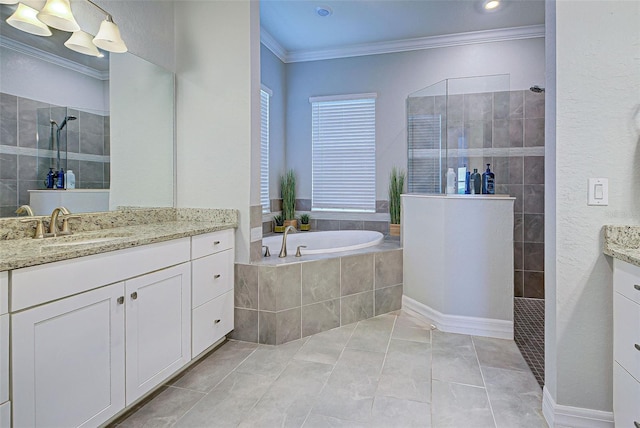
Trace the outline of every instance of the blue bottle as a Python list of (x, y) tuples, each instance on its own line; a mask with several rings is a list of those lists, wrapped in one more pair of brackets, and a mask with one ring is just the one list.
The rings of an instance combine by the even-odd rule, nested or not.
[(58, 189), (64, 189), (64, 171), (62, 167), (58, 173), (57, 171), (57, 175), (56, 186)]
[(471, 194), (470, 179), (471, 174), (469, 170), (467, 170), (466, 175), (466, 181), (465, 194)]
[(53, 168), (50, 168), (50, 170), (47, 174), (45, 181), (45, 185), (47, 189), (53, 189), (54, 187), (54, 175)]
[(495, 194), (495, 175), (490, 169), (490, 164), (487, 164), (487, 169), (482, 175), (482, 194)]
[(481, 176), (478, 172), (477, 168), (474, 168), (474, 172), (470, 175), (470, 184), (471, 194), (481, 194), (482, 180)]

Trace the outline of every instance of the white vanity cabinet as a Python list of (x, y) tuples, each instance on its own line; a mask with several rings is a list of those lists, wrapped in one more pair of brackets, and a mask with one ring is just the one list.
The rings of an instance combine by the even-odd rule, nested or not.
[(613, 402), (615, 425), (621, 427), (640, 428), (640, 267), (619, 260), (614, 258), (614, 274), (613, 278), (614, 292), (613, 304), (614, 314), (614, 335), (613, 340), (614, 346), (614, 386)]
[(8, 303), (8, 272), (0, 272), (0, 428), (9, 428), (11, 421), (11, 404), (9, 401), (9, 326)]
[(99, 426), (168, 378), (191, 360), (191, 321), (190, 238), (176, 240), (12, 271), (11, 285), (12, 381), (13, 427), (52, 427)]
[(126, 404), (129, 405), (188, 363), (191, 359), (191, 322), (190, 318), (191, 286), (189, 264), (185, 263), (170, 268), (125, 281), (126, 335)]
[(121, 298), (124, 294), (124, 283), (118, 283), (23, 311), (12, 316), (12, 330), (14, 339), (12, 344), (13, 366), (14, 427), (59, 427), (96, 426), (112, 417), (125, 406), (125, 362), (124, 303)]
[(191, 255), (192, 259), (192, 325), (193, 331), (192, 350), (193, 356), (199, 355), (230, 332), (234, 327), (233, 309), (234, 305), (234, 234), (233, 230), (225, 230), (192, 237)]

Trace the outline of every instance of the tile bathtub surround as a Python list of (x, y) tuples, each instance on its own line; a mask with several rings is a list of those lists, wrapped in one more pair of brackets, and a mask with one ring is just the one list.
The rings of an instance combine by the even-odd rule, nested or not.
[(402, 249), (393, 249), (385, 251), (370, 252), (274, 266), (249, 264), (236, 264), (235, 286), (236, 328), (232, 334), (233, 338), (245, 340), (249, 337), (257, 337), (261, 344), (280, 344), (333, 328), (397, 310), (401, 307), (402, 293)]
[[(168, 382), (159, 394), (126, 418), (112, 424), (119, 427), (158, 426), (192, 427), (201, 426), (276, 427), (400, 427), (419, 426), (546, 427), (541, 411), (542, 392), (512, 341), (444, 333), (431, 329), (428, 323), (397, 311), (276, 346), (229, 341), (182, 374)], [(447, 357), (451, 365), (442, 364)]]

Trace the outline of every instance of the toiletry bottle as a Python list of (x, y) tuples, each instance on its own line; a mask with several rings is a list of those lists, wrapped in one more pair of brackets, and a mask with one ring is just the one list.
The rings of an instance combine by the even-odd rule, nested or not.
[(456, 192), (456, 175), (453, 169), (454, 168), (448, 168), (447, 175), (446, 195), (447, 194), (455, 194)]
[(469, 170), (466, 171), (465, 190), (465, 194), (471, 194), (470, 182), (470, 178), (471, 174)]
[(481, 180), (482, 180), (477, 168), (474, 168), (474, 172), (472, 173), (470, 177), (470, 181), (472, 182), (471, 186), (471, 193), (474, 194), (480, 194), (481, 192), (481, 184), (482, 186)]
[(490, 164), (487, 164), (487, 170), (483, 173), (482, 178), (482, 194), (495, 194), (495, 175), (490, 169)]
[(75, 175), (72, 170), (68, 169), (66, 173), (65, 183), (67, 189), (75, 189)]
[(57, 172), (56, 188), (60, 189), (64, 189), (64, 171), (62, 167), (58, 173)]
[(52, 189), (54, 186), (54, 175), (53, 168), (50, 168), (50, 170), (47, 174), (46, 181), (45, 179), (45, 184), (47, 189)]

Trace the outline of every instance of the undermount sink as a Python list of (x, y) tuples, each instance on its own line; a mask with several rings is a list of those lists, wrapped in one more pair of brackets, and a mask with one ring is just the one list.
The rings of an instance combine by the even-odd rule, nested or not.
[(54, 238), (45, 238), (42, 246), (49, 247), (63, 247), (85, 245), (113, 241), (130, 236), (130, 234), (125, 233), (113, 234), (104, 232), (100, 234), (95, 234), (95, 233), (86, 235), (82, 234), (74, 235), (59, 236)]

